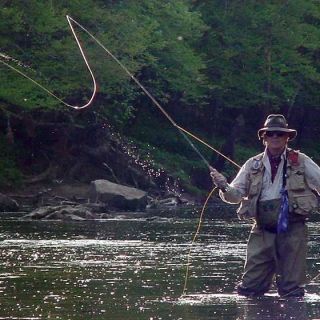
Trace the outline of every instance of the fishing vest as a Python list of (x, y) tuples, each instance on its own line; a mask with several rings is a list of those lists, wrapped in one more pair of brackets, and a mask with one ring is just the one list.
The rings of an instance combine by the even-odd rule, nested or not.
[[(288, 149), (287, 156), (286, 188), (288, 192), (289, 206), (289, 212), (305, 216), (312, 212), (317, 210), (318, 206), (318, 201), (316, 196), (306, 182), (305, 177), (305, 155), (296, 150)], [(251, 165), (250, 170), (247, 176), (248, 194), (241, 202), (237, 212), (240, 219), (249, 219), (256, 218), (257, 214), (258, 203), (262, 188), (263, 175), (265, 168), (262, 162), (263, 152), (249, 160)]]

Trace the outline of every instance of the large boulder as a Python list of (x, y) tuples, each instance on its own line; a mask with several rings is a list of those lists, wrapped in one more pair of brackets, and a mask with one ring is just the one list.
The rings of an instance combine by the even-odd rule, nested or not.
[(102, 202), (107, 204), (118, 209), (124, 210), (141, 211), (146, 210), (147, 200), (147, 193), (139, 189), (118, 184), (116, 184), (107, 180), (96, 180), (91, 182), (90, 196), (90, 200), (94, 202)]

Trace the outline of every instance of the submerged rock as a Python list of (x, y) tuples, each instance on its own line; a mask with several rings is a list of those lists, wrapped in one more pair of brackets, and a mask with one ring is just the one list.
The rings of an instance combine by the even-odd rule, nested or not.
[(51, 220), (76, 220), (76, 221), (101, 219), (105, 215), (107, 210), (104, 206), (100, 206), (87, 204), (86, 205), (78, 204), (67, 204), (65, 205), (51, 206), (47, 206), (41, 207), (23, 216), (22, 219)]
[(118, 184), (113, 183), (108, 180), (96, 180), (91, 182), (90, 199), (93, 202), (100, 202), (105, 203), (113, 207), (124, 210), (141, 211), (145, 210), (147, 205), (147, 192), (143, 191), (139, 189)]
[(0, 193), (0, 211), (9, 211), (14, 212), (19, 210), (19, 205), (17, 201), (5, 195)]

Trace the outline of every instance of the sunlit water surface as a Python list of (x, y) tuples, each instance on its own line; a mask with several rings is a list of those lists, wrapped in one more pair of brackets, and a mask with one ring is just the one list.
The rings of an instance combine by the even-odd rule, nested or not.
[[(198, 221), (194, 219), (178, 219), (156, 218), (152, 219), (117, 219), (92, 222), (69, 222), (2, 220), (0, 232), (1, 259), (0, 264), (0, 319), (70, 319), (153, 320), (184, 319), (188, 320), (221, 319), (255, 320), (260, 319), (320, 319), (319, 277), (308, 285), (308, 292), (305, 298), (280, 300), (273, 292), (262, 298), (250, 299), (237, 296), (234, 292), (234, 288), (241, 276), (245, 254), (245, 246), (250, 227), (232, 218), (206, 220), (203, 224), (200, 234), (191, 251), (191, 263), (186, 295), (182, 295), (185, 278), (186, 265), (191, 241)], [(316, 277), (320, 268), (318, 230), (317, 223), (310, 224), (310, 246), (308, 263), (309, 279)]]

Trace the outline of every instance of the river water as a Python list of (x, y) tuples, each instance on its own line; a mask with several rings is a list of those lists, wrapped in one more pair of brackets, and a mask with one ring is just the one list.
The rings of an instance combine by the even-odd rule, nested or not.
[[(219, 218), (204, 220), (200, 234), (191, 250), (190, 268), (186, 294), (182, 295), (184, 285), (187, 260), (191, 241), (197, 225), (197, 219), (167, 218), (141, 219), (113, 219), (90, 222), (25, 221), (15, 219), (1, 219), (0, 224), (1, 250), (0, 273), (0, 319), (55, 319), (166, 320), (173, 319), (177, 320), (232, 319), (242, 320), (271, 319), (320, 319), (319, 277), (307, 285), (307, 296), (301, 299), (294, 298), (281, 300), (272, 292), (266, 297), (251, 299), (237, 296), (234, 292), (234, 288), (241, 276), (245, 254), (245, 246), (250, 226), (231, 217), (223, 219)], [(316, 277), (320, 269), (319, 244), (319, 228), (315, 221), (310, 223), (310, 237), (308, 267), (309, 279)]]

